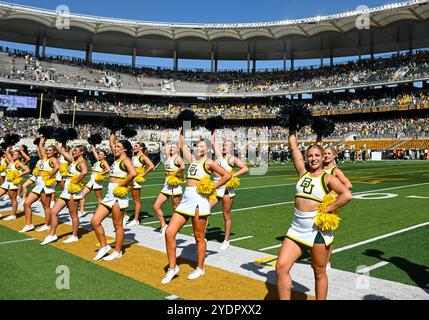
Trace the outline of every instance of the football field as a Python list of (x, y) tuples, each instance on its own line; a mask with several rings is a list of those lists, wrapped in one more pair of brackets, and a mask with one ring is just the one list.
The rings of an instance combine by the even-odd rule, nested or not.
[[(209, 257), (206, 264), (209, 270), (203, 278), (192, 283), (183, 276), (166, 286), (160, 284), (167, 262), (160, 234), (156, 231), (161, 227), (151, 207), (162, 187), (164, 179), (162, 167), (147, 175), (142, 191), (142, 211), (140, 217), (140, 226), (126, 228), (126, 238), (134, 240), (126, 242), (124, 256), (119, 260), (111, 262), (95, 262), (91, 261), (96, 249), (96, 239), (88, 223), (97, 203), (92, 192), (87, 199), (87, 209), (89, 213), (82, 225), (81, 240), (74, 244), (62, 244), (62, 234), (70, 234), (71, 227), (64, 223), (59, 230), (60, 241), (48, 246), (40, 246), (39, 242), (45, 235), (33, 231), (24, 235), (16, 232), (25, 223), (21, 213), (16, 221), (0, 221), (0, 257), (4, 271), (0, 283), (0, 299), (164, 299), (168, 298), (195, 299), (276, 299), (275, 286), (272, 282), (273, 272), (264, 282), (248, 276), (248, 272), (258, 273), (258, 268), (273, 268), (276, 256), (292, 219), (297, 174), (291, 164), (270, 166), (265, 175), (247, 175), (242, 177), (233, 208), (232, 221), (231, 247), (225, 251), (242, 250), (265, 258), (259, 261), (246, 261), (259, 267), (247, 268), (245, 272), (238, 273), (228, 266), (228, 256), (226, 252), (222, 264), (211, 265)], [(429, 161), (381, 161), (377, 162), (344, 163), (339, 166), (353, 183), (353, 200), (340, 211), (342, 219), (339, 229), (335, 232), (334, 253), (331, 259), (331, 268), (352, 273), (364, 273), (372, 277), (427, 290), (429, 283), (429, 254), (427, 242), (429, 236)], [(213, 209), (206, 235), (210, 248), (218, 248), (223, 239), (223, 216), (219, 205)], [(70, 269), (70, 290), (58, 290), (56, 285), (61, 274), (57, 269), (62, 264)], [(195, 249), (191, 249), (179, 259), (179, 265), (184, 272), (190, 272), (195, 265), (187, 256), (195, 256)], [(297, 285), (295, 298), (312, 299), (311, 291), (301, 290)], [(190, 222), (180, 231), (183, 236), (192, 236), (192, 228)], [(8, 214), (8, 200), (4, 199), (0, 203), (3, 216)], [(170, 201), (163, 207), (167, 219), (173, 213)], [(149, 241), (153, 236), (160, 245), (151, 247), (144, 245), (144, 239)], [(215, 259), (222, 260), (222, 254), (211, 249), (207, 253)], [(213, 290), (205, 290), (204, 295), (196, 294), (201, 285), (208, 286)], [(309, 258), (306, 254), (300, 261), (301, 265), (309, 264)], [(133, 215), (133, 208), (131, 200), (127, 215)], [(36, 215), (35, 221), (39, 226), (44, 221)], [(336, 278), (330, 277), (330, 282), (334, 282)], [(221, 289), (225, 295), (217, 294)]]

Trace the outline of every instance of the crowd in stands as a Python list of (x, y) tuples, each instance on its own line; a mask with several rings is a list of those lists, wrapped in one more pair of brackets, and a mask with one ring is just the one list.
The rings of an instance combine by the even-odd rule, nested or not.
[[(209, 72), (186, 70), (174, 71), (169, 69), (155, 68), (134, 68), (124, 65), (112, 63), (88, 63), (83, 59), (58, 56), (54, 57), (37, 58), (28, 52), (6, 48), (0, 46), (0, 51), (6, 52), (12, 59), (10, 65), (0, 71), (0, 76), (6, 78), (48, 82), (63, 83), (66, 79), (76, 85), (118, 89), (125, 87), (139, 89), (150, 87), (159, 87), (160, 91), (176, 92), (176, 83), (183, 82), (189, 82), (215, 85), (213, 92), (217, 93), (276, 92), (280, 91), (291, 92), (339, 87), (400, 80), (415, 79), (426, 77), (429, 69), (429, 51), (421, 51), (411, 54), (403, 54), (395, 55), (389, 58), (364, 59), (347, 63), (321, 67), (306, 67), (294, 70), (247, 73), (235, 71), (229, 71), (213, 73)], [(63, 64), (76, 67), (75, 71), (71, 73), (63, 73), (56, 70), (56, 64)], [(86, 75), (81, 75), (83, 69)]]
[[(76, 109), (82, 111), (109, 112), (126, 113), (146, 115), (153, 115), (174, 116), (180, 113), (182, 109), (187, 108), (192, 110), (199, 116), (214, 116), (219, 115), (225, 117), (241, 117), (264, 116), (271, 118), (279, 112), (282, 103), (287, 104), (288, 100), (273, 102), (229, 102), (225, 101), (219, 102), (202, 102), (198, 104), (192, 103), (149, 102), (141, 103), (130, 101), (116, 101), (99, 99), (95, 100), (83, 100), (77, 102)], [(417, 89), (399, 90), (399, 92), (389, 92), (373, 94), (365, 92), (358, 94), (321, 96), (313, 100), (302, 100), (302, 103), (308, 107), (314, 114), (316, 112), (327, 113), (334, 111), (373, 109), (385, 107), (392, 107), (413, 106), (421, 108), (429, 108), (429, 93), (428, 89)], [(57, 100), (57, 104), (61, 106), (63, 111), (67, 113), (73, 111), (73, 100), (65, 97), (64, 101)]]

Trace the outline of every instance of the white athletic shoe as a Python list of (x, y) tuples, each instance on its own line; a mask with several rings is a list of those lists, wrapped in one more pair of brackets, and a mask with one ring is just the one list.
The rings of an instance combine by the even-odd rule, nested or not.
[(134, 218), (132, 221), (126, 224), (126, 227), (130, 227), (132, 226), (139, 225), (139, 221), (138, 220), (134, 220)]
[(226, 240), (225, 239), (220, 247), (220, 250), (226, 250), (229, 246), (230, 248), (230, 242)]
[(190, 280), (193, 280), (198, 278), (205, 274), (205, 270), (198, 267), (188, 276), (189, 281)]
[(2, 220), (6, 221), (15, 220), (16, 219), (16, 215), (10, 215), (6, 217)]
[(106, 246), (99, 249), (96, 255), (93, 259), (94, 260), (98, 260), (100, 259), (105, 255), (111, 250), (111, 247), (108, 245), (106, 245)]
[(163, 237), (164, 235), (165, 237), (166, 228), (167, 230), (168, 225), (165, 226), (160, 229), (160, 232)]
[(46, 236), (44, 240), (41, 243), (41, 245), (45, 245), (49, 243), (57, 240), (58, 239), (57, 235), (50, 235)]
[(81, 218), (83, 217), (88, 213), (84, 211), (82, 212), (80, 212), (78, 213), (78, 217)]
[(35, 228), (34, 225), (26, 225), (18, 232), (22, 233), (30, 231), (34, 229)]
[(164, 284), (168, 284), (179, 271), (179, 268), (176, 264), (176, 267), (172, 269), (169, 268), (166, 274), (162, 280), (161, 283)]
[(123, 219), (123, 226), (125, 226), (129, 219), (129, 216), (127, 215), (125, 215)]
[(69, 243), (76, 242), (80, 239), (77, 237), (72, 235), (70, 236), (65, 240), (61, 242), (65, 243)]
[(41, 232), (50, 230), (50, 226), (44, 225), (39, 228), (35, 230), (37, 231), (35, 232)]
[(103, 260), (109, 261), (121, 258), (122, 256), (122, 252), (120, 252), (114, 251), (113, 253), (103, 258)]

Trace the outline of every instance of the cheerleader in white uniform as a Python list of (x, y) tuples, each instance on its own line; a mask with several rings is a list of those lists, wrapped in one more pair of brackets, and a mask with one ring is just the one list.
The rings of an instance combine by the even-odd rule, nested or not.
[(306, 249), (310, 249), (312, 267), (314, 272), (316, 299), (327, 299), (328, 281), (326, 271), (326, 266), (329, 260), (330, 246), (334, 239), (332, 232), (323, 232), (315, 226), (314, 221), (318, 208), (324, 196), (332, 190), (338, 194), (337, 200), (327, 208), (327, 212), (331, 212), (343, 206), (352, 199), (352, 194), (337, 178), (323, 172), (323, 148), (316, 144), (309, 147), (306, 152), (307, 162), (306, 164), (298, 147), (295, 131), (289, 130), (289, 143), (295, 168), (299, 174), (300, 178), (296, 186), (295, 205), (295, 211), (291, 226), (288, 231), (279, 253), (276, 268), (278, 291), (280, 299), (290, 299), (291, 295), (292, 282), (290, 271), (293, 265)]
[(43, 162), (40, 158), (36, 163), (32, 173), (25, 183), (22, 186), (22, 198), (23, 202), (24, 202), (28, 193), (28, 187), (36, 182), (37, 176), (35, 173), (41, 170), (42, 162)]
[[(61, 169), (65, 166), (66, 168), (70, 163), (62, 154), (58, 153), (57, 156), (58, 161), (60, 165), (60, 169), (56, 174), (57, 187), (59, 186), (61, 191), (64, 190), (65, 178), (66, 180), (67, 175), (67, 171)], [(70, 146), (67, 146), (63, 147), (64, 151), (70, 154), (71, 149)], [(51, 200), (51, 205), (53, 201), (55, 205), (55, 196), (54, 194)], [(57, 150), (58, 152), (58, 148), (57, 146)]]
[(98, 150), (94, 147), (92, 147), (93, 154), (96, 161), (93, 165), (91, 171), (91, 176), (83, 191), (83, 197), (80, 203), (80, 210), (79, 217), (82, 217), (86, 215), (85, 208), (85, 199), (88, 194), (93, 190), (94, 190), (98, 204), (100, 204), (102, 199), (102, 195), (103, 181), (96, 181), (96, 177), (100, 175), (100, 176), (104, 176), (109, 173), (110, 167), (106, 159), (106, 152), (102, 150)]
[(46, 174), (48, 179), (55, 179), (56, 172), (59, 170), (59, 164), (57, 159), (55, 146), (44, 147), (45, 143), (45, 138), (42, 136), (39, 143), (38, 150), (42, 160), (41, 169), (36, 179), (35, 187), (32, 190), (24, 202), (24, 210), (26, 218), (26, 224), (20, 232), (25, 232), (33, 230), (34, 226), (32, 223), (32, 214), (31, 205), (40, 198), (45, 214), (45, 224), (35, 231), (41, 232), (50, 229), (51, 209), (50, 204), (52, 194), (55, 193), (55, 183), (51, 186), (47, 186), (42, 176)]
[[(132, 147), (129, 141), (125, 140), (116, 141), (116, 137), (113, 131), (109, 139), (110, 148), (116, 160), (111, 166), (109, 182), (107, 193), (98, 206), (91, 221), (93, 227), (100, 244), (100, 248), (93, 260), (98, 260), (102, 258), (105, 260), (113, 260), (122, 257), (122, 247), (124, 236), (124, 230), (123, 223), (124, 211), (129, 205), (128, 194), (123, 197), (119, 197), (114, 194), (114, 189), (119, 186), (122, 187), (131, 187), (133, 180), (137, 174), (131, 161), (132, 151)], [(115, 243), (115, 251), (107, 257), (103, 258), (111, 249), (106, 240), (104, 230), (101, 224), (104, 219), (108, 216), (111, 211), (112, 215), (116, 238)]]
[(189, 280), (197, 279), (205, 274), (204, 266), (204, 262), (206, 254), (206, 242), (204, 237), (207, 221), (207, 217), (211, 214), (209, 200), (197, 192), (197, 184), (202, 178), (211, 176), (214, 171), (222, 178), (215, 184), (215, 188), (218, 188), (227, 182), (232, 177), (229, 173), (213, 161), (208, 158), (208, 153), (209, 143), (204, 140), (197, 141), (196, 150), (195, 158), (185, 146), (184, 136), (180, 133), (179, 142), (179, 146), (186, 159), (192, 164), (188, 167), (187, 183), (186, 188), (179, 206), (176, 208), (165, 233), (167, 252), (169, 263), (169, 268), (165, 276), (162, 280), (163, 285), (169, 283), (180, 270), (176, 263), (176, 235), (188, 220), (191, 216), (194, 235), (197, 247), (197, 268), (188, 277)]
[(6, 175), (6, 169), (9, 163), (8, 163), (6, 154), (4, 149), (1, 149), (1, 153), (2, 153), (0, 160), (0, 185), (4, 183)]
[(85, 158), (86, 151), (87, 151), (85, 146), (80, 145), (73, 148), (71, 154), (64, 148), (57, 146), (57, 150), (64, 158), (69, 163), (67, 175), (62, 175), (65, 179), (64, 187), (51, 212), (51, 233), (40, 243), (43, 245), (57, 240), (56, 230), (58, 225), (58, 214), (67, 204), (72, 223), (72, 235), (62, 242), (65, 243), (70, 243), (78, 241), (79, 218), (78, 215), (78, 205), (79, 201), (83, 196), (82, 192), (83, 186), (80, 191), (75, 192), (69, 190), (71, 182), (77, 185), (83, 184), (88, 170)]
[[(22, 177), (27, 174), (30, 170), (25, 164), (20, 161), (21, 156), (19, 151), (13, 151), (11, 147), (8, 147), (5, 154), (7, 158), (8, 165), (5, 171), (6, 173), (6, 179), (0, 187), (0, 197), (7, 194), (11, 201), (12, 205), (12, 213), (3, 220), (11, 220), (16, 219), (16, 214), (18, 206), (17, 196), (20, 183), (15, 181), (14, 180)], [(15, 172), (16, 174), (13, 178), (13, 180), (8, 180), (8, 176), (11, 172)]]
[[(144, 178), (155, 166), (146, 154), (145, 155), (146, 149), (145, 143), (139, 142), (134, 145), (133, 152), (134, 154), (132, 158), (132, 163), (134, 167), (138, 170), (137, 168), (144, 168), (144, 174), (137, 174)], [(139, 225), (139, 219), (141, 208), (141, 193), (142, 185), (134, 181), (133, 183), (133, 187), (131, 192), (133, 200), (135, 207), (134, 219), (125, 226), (129, 227)], [(128, 215), (125, 215), (124, 220), (124, 225), (128, 221), (129, 217)]]
[[(234, 147), (233, 142), (229, 140), (224, 141), (222, 147), (222, 151), (216, 143), (215, 135), (213, 133), (211, 142), (215, 151), (216, 159), (216, 163), (228, 172), (232, 171), (236, 166), (240, 170), (232, 174), (232, 177), (237, 177), (241, 176), (249, 171), (249, 168), (238, 158), (233, 155)], [(217, 196), (215, 200), (210, 203), (211, 209), (221, 201), (222, 201), (222, 208), (225, 224), (225, 233), (224, 240), (220, 248), (221, 250), (225, 250), (230, 246), (229, 239), (232, 227), (231, 212), (235, 196), (236, 195), (234, 189), (229, 189), (224, 185), (217, 189)], [(213, 181), (216, 182), (221, 178), (215, 173)]]
[(183, 160), (178, 153), (178, 149), (176, 144), (172, 143), (168, 144), (167, 141), (167, 136), (165, 136), (163, 142), (165, 153), (167, 158), (164, 163), (165, 173), (166, 178), (165, 179), (164, 187), (160, 192), (153, 206), (153, 209), (157, 216), (161, 224), (160, 232), (164, 237), (167, 226), (162, 209), (162, 206), (168, 199), (170, 196), (172, 200), (173, 210), (175, 210), (179, 204), (180, 200), (180, 197), (183, 193), (181, 185), (173, 186), (169, 185), (167, 178), (168, 176), (173, 174), (177, 176), (181, 175), (185, 168), (185, 164)]

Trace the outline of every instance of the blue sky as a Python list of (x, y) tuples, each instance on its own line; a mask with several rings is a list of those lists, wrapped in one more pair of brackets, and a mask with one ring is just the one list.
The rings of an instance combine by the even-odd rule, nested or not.
[[(91, 15), (148, 21), (174, 22), (211, 23), (256, 22), (309, 17), (355, 10), (357, 6), (362, 5), (373, 7), (396, 2), (391, 0), (311, 0), (267, 0), (263, 1), (247, 0), (218, 0), (214, 1), (194, 0), (106, 0), (102, 1), (96, 0), (85, 1), (81, 0), (14, 0), (12, 3), (53, 10), (59, 5), (67, 5), (72, 13), (78, 13)], [(168, 59), (156, 59), (140, 57), (136, 60), (138, 64), (151, 65), (171, 66), (172, 62)], [(94, 53), (94, 60), (117, 61), (130, 64), (131, 57), (116, 56)], [(179, 67), (209, 68), (209, 61), (187, 61), (183, 60), (179, 62)], [(84, 57), (84, 53), (75, 52), (53, 48), (48, 48), (47, 53), (52, 54), (58, 54), (78, 56)], [(219, 68), (245, 68), (246, 62), (231, 62), (219, 61)], [(282, 67), (282, 62), (270, 62), (258, 62), (257, 67), (261, 68)], [(318, 64), (319, 60), (299, 61), (296, 66), (312, 64)], [(13, 47), (22, 48), (29, 48), (14, 44)]]

